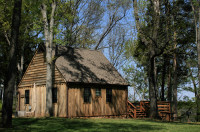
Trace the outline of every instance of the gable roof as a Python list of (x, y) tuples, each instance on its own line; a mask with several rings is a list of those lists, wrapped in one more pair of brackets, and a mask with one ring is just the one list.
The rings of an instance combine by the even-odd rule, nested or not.
[(53, 50), (53, 54), (55, 55), (56, 53), (56, 59), (55, 64), (67, 82), (75, 82), (92, 83), (113, 84), (124, 85), (128, 85), (127, 81), (123, 78), (115, 68), (107, 59), (103, 54), (101, 51), (84, 49), (80, 48), (80, 49), (71, 48), (71, 47), (58, 46), (57, 48)]

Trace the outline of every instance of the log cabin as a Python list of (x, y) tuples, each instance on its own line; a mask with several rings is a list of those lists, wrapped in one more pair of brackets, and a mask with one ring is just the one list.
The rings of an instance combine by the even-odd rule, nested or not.
[[(126, 81), (106, 58), (101, 51), (92, 50), (80, 48), (75, 48), (60, 46), (56, 46), (52, 51), (53, 56), (52, 61), (56, 65), (53, 65), (53, 87), (52, 92), (53, 112), (53, 116), (58, 117), (65, 117), (69, 118), (76, 117), (85, 117), (108, 116), (123, 116), (127, 114), (128, 85)], [(37, 50), (32, 59), (25, 73), (18, 86), (18, 116), (33, 117), (45, 117), (46, 95), (46, 73), (45, 50), (41, 45)]]

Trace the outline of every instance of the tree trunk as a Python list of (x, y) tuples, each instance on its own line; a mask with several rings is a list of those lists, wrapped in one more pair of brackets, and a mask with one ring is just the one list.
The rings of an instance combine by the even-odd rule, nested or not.
[[(167, 56), (165, 53), (163, 56), (163, 61), (162, 74), (162, 78), (161, 93), (161, 101), (164, 101), (165, 100), (164, 93), (165, 92), (164, 89), (165, 85), (166, 71), (167, 60)], [(170, 18), (170, 11), (169, 13), (170, 9), (169, 2), (168, 0), (165, 0), (165, 5), (166, 19), (166, 42), (168, 46), (169, 42), (169, 32)]]
[(195, 96), (196, 98), (197, 110), (197, 121), (200, 121), (200, 29), (198, 25), (200, 24), (200, 2), (198, 1), (193, 1), (191, 0), (191, 2), (193, 13), (195, 25), (196, 37), (197, 52), (198, 58), (198, 78), (199, 86), (197, 87), (196, 88), (195, 92), (196, 96)]
[(136, 87), (134, 85), (133, 89), (134, 89), (133, 102), (137, 101), (136, 100)]
[(134, 12), (136, 27), (141, 40), (143, 41), (149, 50), (149, 61), (148, 74), (149, 86), (149, 90), (150, 108), (150, 118), (157, 118), (158, 113), (157, 108), (157, 95), (156, 91), (157, 91), (156, 87), (155, 70), (155, 59), (156, 55), (155, 50), (155, 45), (157, 45), (158, 30), (160, 21), (159, 16), (160, 18), (160, 1), (158, 0), (154, 0), (152, 1), (153, 3), (154, 14), (152, 15), (154, 16), (152, 22), (153, 20), (153, 28), (154, 26), (153, 32), (153, 36), (151, 40), (154, 40), (152, 41), (146, 39), (147, 37), (140, 27), (139, 14), (138, 16), (139, 10), (138, 12), (137, 2), (136, 0), (132, 0), (133, 2)]
[(46, 85), (46, 108), (45, 113), (46, 117), (52, 116), (53, 114), (52, 94), (52, 89), (53, 85), (52, 81), (53, 81), (52, 73), (53, 71), (52, 66), (53, 60), (52, 56), (53, 40), (53, 34), (54, 18), (56, 6), (56, 2), (54, 0), (51, 5), (52, 9), (51, 12), (50, 23), (48, 22), (47, 15), (47, 8), (46, 4), (43, 3), (41, 6), (41, 10), (44, 26), (45, 43), (46, 49), (46, 58), (47, 68)]
[(20, 23), (21, 19), (21, 10), (22, 0), (15, 0), (14, 5), (12, 21), (11, 34), (11, 42), (9, 54), (9, 62), (7, 71), (7, 75), (5, 79), (4, 88), (3, 104), (2, 113), (2, 121), (3, 127), (11, 127), (12, 125), (12, 115), (13, 97), (13, 92), (15, 84), (16, 76), (17, 61), (16, 55), (16, 51), (18, 43), (18, 39)]
[(174, 34), (174, 44), (175, 42), (174, 46), (175, 52), (174, 51), (173, 64), (173, 73), (174, 71), (173, 76), (173, 101), (172, 110), (174, 114), (174, 118), (178, 117), (177, 116), (177, 80), (178, 82), (177, 73), (177, 57), (176, 48), (177, 44), (176, 39), (176, 31)]
[[(196, 97), (197, 101), (196, 99), (198, 105), (197, 106), (197, 121), (200, 121), (200, 104), (199, 106), (200, 102), (200, 27), (198, 26), (196, 25), (198, 28), (197, 27), (198, 32), (197, 30), (197, 37), (198, 35), (197, 40), (197, 47), (198, 61), (198, 76), (199, 86), (197, 92), (197, 99)], [(200, 1), (198, 1), (198, 10), (197, 8), (198, 12), (198, 16), (199, 14), (198, 19), (198, 25), (200, 24)]]
[(166, 55), (163, 56), (163, 61), (162, 74), (162, 79), (161, 92), (161, 101), (164, 101), (165, 100), (164, 93), (165, 82), (166, 70)]
[(19, 71), (19, 75), (18, 80), (21, 80), (22, 78), (24, 66), (24, 42), (21, 47), (21, 54), (20, 61), (17, 65), (18, 71)]
[[(178, 61), (177, 56), (177, 39), (176, 24), (176, 14), (173, 14), (173, 25), (175, 29), (174, 28), (173, 39), (174, 46), (173, 59), (173, 88), (172, 86), (173, 94), (173, 99), (172, 108), (172, 112), (174, 113), (174, 117), (176, 121), (177, 115), (177, 90), (178, 82), (177, 73), (178, 75), (177, 71), (178, 73), (177, 69), (178, 65), (177, 59)], [(176, 12), (176, 8), (177, 4), (176, 6), (177, 1), (175, 0), (173, 0), (174, 5), (173, 5), (175, 8), (174, 12), (175, 10)]]
[(158, 115), (156, 114), (158, 113), (157, 108), (157, 98), (155, 81), (155, 77), (154, 73), (155, 75), (154, 69), (155, 65), (154, 67), (155, 62), (154, 64), (155, 59), (154, 61), (155, 58), (151, 57), (150, 61), (149, 74), (149, 90), (150, 106), (150, 118), (155, 118), (153, 119), (157, 118)]
[(168, 86), (168, 91), (167, 98), (170, 103), (171, 103), (172, 99), (172, 93), (171, 80), (171, 74), (170, 65), (168, 68), (168, 82), (167, 86), (168, 84), (167, 88)]
[(150, 118), (154, 118), (154, 119), (158, 117), (157, 100), (157, 93), (156, 80), (156, 76), (155, 67), (156, 69), (155, 63), (155, 59), (156, 55), (155, 46), (157, 45), (158, 37), (158, 32), (160, 20), (160, 1), (158, 0), (154, 0), (152, 1), (153, 3), (154, 12), (153, 23), (154, 26), (153, 30), (153, 34), (152, 39), (153, 37), (154, 42), (150, 42), (149, 46), (150, 52), (150, 63), (149, 82), (149, 89), (150, 105)]

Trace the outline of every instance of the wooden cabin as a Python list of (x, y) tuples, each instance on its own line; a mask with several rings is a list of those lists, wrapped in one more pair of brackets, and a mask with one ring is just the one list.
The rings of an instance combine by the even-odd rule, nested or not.
[[(53, 69), (53, 90), (52, 88), (53, 113), (55, 117), (79, 117), (102, 116), (118, 116), (127, 114), (127, 110), (128, 84), (113, 66), (100, 51), (84, 49), (77, 49), (63, 46), (59, 46), (52, 50), (54, 58), (51, 60), (55, 62), (55, 66)], [(44, 48), (40, 47), (36, 52), (31, 61), (23, 77), (18, 86), (18, 116), (39, 117), (45, 117), (46, 95), (46, 70), (45, 53)]]

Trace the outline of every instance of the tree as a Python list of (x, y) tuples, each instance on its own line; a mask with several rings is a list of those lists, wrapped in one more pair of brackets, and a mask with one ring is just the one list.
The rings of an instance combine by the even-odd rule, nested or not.
[(135, 103), (136, 99), (136, 95), (137, 96), (139, 100), (148, 100), (148, 78), (146, 73), (142, 67), (131, 65), (127, 66), (123, 66), (123, 70), (125, 74), (125, 78), (129, 83), (131, 87), (132, 87), (134, 92), (133, 96), (133, 100)]
[(9, 55), (9, 63), (7, 71), (7, 74), (4, 87), (4, 95), (3, 97), (4, 99), (2, 111), (2, 119), (3, 127), (11, 127), (12, 125), (12, 114), (13, 96), (13, 92), (15, 84), (16, 74), (16, 69), (17, 65), (16, 58), (16, 51), (18, 44), (18, 40), (19, 30), (21, 18), (21, 10), (22, 0), (15, 0), (14, 2), (13, 15), (12, 19), (11, 36), (10, 46)]
[(53, 86), (52, 80), (53, 82), (52, 75), (53, 70), (52, 67), (52, 57), (53, 39), (53, 34), (54, 22), (54, 18), (56, 7), (56, 2), (57, 1), (53, 0), (51, 4), (51, 11), (50, 18), (48, 18), (47, 9), (47, 5), (43, 0), (43, 3), (41, 5), (41, 10), (42, 16), (44, 27), (44, 35), (45, 39), (46, 55), (47, 70), (46, 81), (46, 113), (45, 113), (47, 117), (52, 115), (53, 113), (52, 95), (52, 84)]
[(200, 20), (200, 2), (199, 0), (195, 0), (193, 1), (191, 0), (191, 1), (194, 17), (195, 28), (196, 36), (196, 44), (197, 48), (198, 62), (198, 79), (199, 85), (196, 91), (196, 96), (197, 112), (197, 121), (200, 121), (200, 104), (199, 106), (200, 102), (200, 26), (199, 28)]
[[(193, 27), (191, 21), (191, 12), (190, 14), (191, 7), (188, 2), (183, 0), (179, 1), (161, 1), (157, 0), (153, 1), (147, 1), (144, 16), (139, 9), (136, 1), (133, 0), (134, 14), (136, 26), (138, 34), (136, 40), (137, 41), (133, 41), (136, 49), (131, 51), (133, 51), (133, 56), (136, 57), (138, 63), (142, 65), (148, 74), (149, 81), (149, 85), (150, 103), (153, 97), (152, 109), (149, 111), (153, 111), (153, 118), (156, 114), (156, 106), (155, 100), (159, 99), (158, 95), (161, 95), (161, 100), (164, 100), (165, 89), (166, 79), (166, 72), (168, 75), (168, 100), (173, 101), (172, 106), (173, 113), (177, 113), (177, 89), (180, 84), (185, 84), (180, 80), (184, 80), (188, 72), (184, 63), (187, 59), (187, 55), (191, 53), (188, 50), (193, 42)], [(161, 93), (161, 94), (158, 93), (161, 91)], [(161, 90), (160, 89), (161, 85)]]
[(149, 21), (148, 26), (150, 31), (145, 31), (140, 23), (139, 14), (136, 0), (133, 0), (134, 15), (136, 23), (136, 27), (138, 32), (138, 38), (148, 50), (146, 50), (146, 51), (148, 55), (148, 65), (149, 63), (148, 70), (149, 88), (150, 107), (150, 117), (153, 118), (157, 118), (158, 114), (157, 109), (157, 95), (156, 90), (157, 92), (156, 79), (155, 58), (163, 53), (166, 43), (163, 45), (158, 45), (159, 39), (157, 38), (161, 38), (162, 33), (160, 36), (158, 35), (160, 22), (160, 1), (158, 0), (150, 1), (150, 3), (148, 7), (149, 11), (149, 17), (150, 23)]

